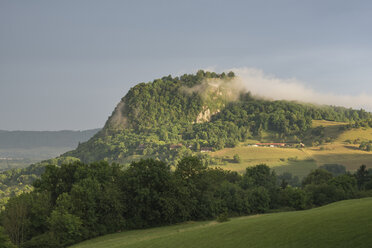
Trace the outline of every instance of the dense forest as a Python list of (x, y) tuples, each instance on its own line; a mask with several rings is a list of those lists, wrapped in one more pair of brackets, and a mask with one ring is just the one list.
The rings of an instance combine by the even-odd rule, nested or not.
[(362, 123), (372, 117), (370, 113), (363, 110), (354, 110), (341, 107), (312, 105), (286, 101), (274, 101), (264, 100), (254, 96), (249, 92), (237, 87), (234, 82), (234, 72), (218, 74), (200, 70), (194, 75), (189, 73), (179, 77), (168, 76), (148, 83), (141, 83), (130, 89), (126, 96), (122, 99), (101, 131), (87, 142), (80, 144), (76, 150), (67, 153), (64, 155), (78, 158), (87, 163), (101, 160), (128, 164), (132, 161), (141, 158), (156, 158), (175, 165), (181, 158), (205, 148), (216, 150), (226, 147), (233, 147), (237, 144), (250, 138), (260, 139), (264, 133), (271, 132), (275, 141), (282, 142), (288, 141), (305, 143), (313, 146), (313, 142), (321, 139), (321, 132), (310, 132), (312, 120), (324, 120)]
[(125, 170), (121, 165), (102, 162), (87, 164), (79, 162), (70, 163), (59, 166), (47, 165), (40, 179), (34, 182), (35, 190), (10, 199), (0, 217), (4, 229), (0, 229), (0, 238), (8, 234), (12, 242), (21, 247), (62, 247), (100, 235), (119, 231), (172, 224), (192, 220), (200, 220), (217, 219), (217, 221), (227, 221), (228, 217), (270, 212), (306, 209), (345, 199), (358, 198), (372, 195), (372, 173), (362, 165), (355, 174), (345, 173), (345, 169), (338, 165), (330, 165), (315, 170), (306, 176), (299, 187), (291, 186), (289, 181), (279, 177), (267, 166), (263, 164), (247, 168), (244, 174), (205, 167), (198, 157), (184, 157), (177, 165), (174, 171), (171, 166), (161, 161), (150, 159), (133, 162)]

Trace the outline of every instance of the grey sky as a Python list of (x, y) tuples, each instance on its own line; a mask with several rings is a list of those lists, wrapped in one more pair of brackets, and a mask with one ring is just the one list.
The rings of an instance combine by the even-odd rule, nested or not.
[(353, 96), (363, 94), (372, 95), (372, 29), (372, 1), (282, 1), (278, 0), (268, 1), (189, 1), (92, 1), (50, 1), (30, 1), (0, 0), (0, 129), (17, 130), (39, 130), (84, 129), (102, 127), (108, 116), (130, 87), (138, 83), (171, 74), (176, 75), (195, 72), (198, 68), (214, 68), (219, 71), (229, 68), (256, 68), (279, 78), (295, 78), (308, 87), (318, 92)]

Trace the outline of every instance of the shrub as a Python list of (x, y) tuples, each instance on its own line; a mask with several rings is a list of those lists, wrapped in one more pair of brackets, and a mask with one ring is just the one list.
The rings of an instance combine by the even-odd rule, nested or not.
[(241, 159), (239, 155), (237, 154), (236, 153), (233, 157), (234, 164), (235, 163), (241, 163)]
[(224, 212), (219, 215), (218, 216), (216, 220), (216, 221), (222, 223), (220, 222), (225, 222), (229, 221), (228, 215), (227, 212)]

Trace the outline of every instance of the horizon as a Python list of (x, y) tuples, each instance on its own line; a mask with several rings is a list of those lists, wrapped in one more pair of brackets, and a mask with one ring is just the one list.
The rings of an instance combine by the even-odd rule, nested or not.
[(2, 0), (0, 4), (0, 65), (0, 112), (1, 116), (0, 130), (40, 131), (85, 130), (101, 128), (116, 106), (129, 89), (140, 82), (148, 82), (167, 75), (177, 76), (203, 69), (219, 72), (232, 69), (257, 71), (248, 75), (256, 92), (267, 97), (280, 97), (269, 90), (286, 88), (280, 95), (283, 99), (296, 100), (291, 98), (311, 99), (340, 106), (357, 108), (361, 107), (372, 112), (372, 73), (369, 68), (372, 61), (372, 35), (368, 31), (372, 17), (368, 11), (372, 6), (370, 1), (313, 1), (309, 3), (302, 3), (287, 0), (262, 2), (258, 1), (160, 1), (155, 3), (150, 1), (124, 2), (116, 1), (74, 1), (52, 2), (47, 1), (19, 2)]

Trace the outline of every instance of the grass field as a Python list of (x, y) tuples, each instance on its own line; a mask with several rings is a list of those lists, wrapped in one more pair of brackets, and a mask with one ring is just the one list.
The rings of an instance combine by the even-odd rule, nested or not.
[[(343, 122), (322, 121), (314, 120), (313, 127), (323, 126), (325, 137), (331, 137), (334, 141), (315, 147), (307, 147), (302, 149), (292, 148), (281, 148), (259, 147), (246, 146), (243, 144), (234, 148), (226, 148), (209, 154), (214, 157), (233, 159), (234, 154), (238, 154), (241, 159), (241, 163), (234, 163), (230, 162), (225, 164), (217, 166), (232, 171), (244, 172), (246, 167), (252, 166), (263, 163), (275, 169), (278, 174), (285, 172), (289, 172), (296, 176), (302, 177), (307, 175), (310, 171), (323, 164), (341, 164), (345, 166), (347, 170), (354, 171), (359, 168), (362, 164), (366, 165), (368, 168), (372, 168), (372, 152), (358, 150), (358, 144), (349, 144), (346, 140), (352, 141), (357, 140), (361, 141), (372, 140), (372, 128), (365, 128), (353, 129), (344, 131), (339, 128), (347, 124)], [(255, 143), (253, 140), (247, 143)]]
[(72, 246), (76, 248), (143, 248), (147, 247), (158, 248), (185, 248), (194, 247), (233, 248), (248, 247), (252, 248), (263, 247), (295, 247), (309, 248), (313, 247), (320, 248), (325, 247), (330, 248), (355, 247), (371, 247), (372, 241), (372, 198), (342, 201), (318, 208), (304, 211), (288, 212), (234, 218), (227, 222), (219, 223), (214, 221), (190, 223), (142, 230), (129, 231), (107, 235)]
[(346, 124), (341, 122), (319, 121), (313, 121), (313, 126), (319, 126), (321, 125), (325, 127), (325, 136), (336, 138), (333, 142), (325, 144), (320, 147), (308, 148), (305, 150), (317, 163), (318, 166), (327, 163), (335, 163), (344, 165), (349, 171), (354, 171), (363, 164), (372, 169), (372, 152), (369, 152), (358, 150), (359, 144), (350, 144), (346, 142), (347, 140), (354, 141), (354, 140), (365, 141), (372, 140), (372, 128), (360, 128), (343, 131), (338, 128), (341, 126)]
[(295, 176), (302, 177), (306, 176), (309, 172), (317, 167), (316, 162), (312, 158), (312, 156), (306, 153), (303, 149), (291, 148), (282, 148), (260, 147), (254, 147), (240, 146), (242, 147), (227, 148), (210, 154), (213, 156), (222, 158), (226, 157), (233, 158), (234, 154), (238, 154), (241, 159), (241, 163), (234, 163), (230, 162), (224, 165), (218, 165), (215, 167), (220, 167), (227, 170), (236, 171), (242, 173), (244, 172), (246, 168), (252, 166), (263, 163), (275, 169), (278, 174), (282, 174), (284, 172), (291, 172)]
[(288, 158), (290, 161), (299, 160), (305, 160), (310, 158), (309, 155), (304, 152), (300, 149), (292, 148), (285, 148), (255, 147), (241, 146), (239, 147), (231, 148), (227, 148), (211, 153), (211, 156), (224, 158), (225, 157), (233, 158), (234, 154), (238, 154), (241, 159), (241, 163), (227, 163), (223, 168), (240, 172), (244, 171), (246, 167), (264, 163), (270, 166), (277, 166), (284, 165), (288, 164)]
[(358, 150), (356, 145), (343, 144), (335, 142), (331, 144), (323, 145), (323, 150), (318, 147), (306, 149), (306, 152), (316, 161), (318, 165), (333, 163), (341, 164), (345, 166), (348, 170), (353, 171), (357, 170), (364, 163), (368, 168), (372, 168), (372, 152), (369, 152)]

